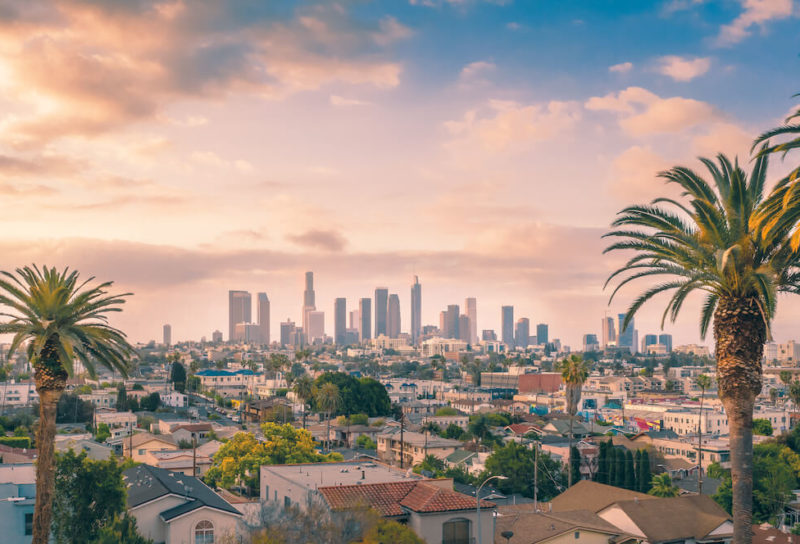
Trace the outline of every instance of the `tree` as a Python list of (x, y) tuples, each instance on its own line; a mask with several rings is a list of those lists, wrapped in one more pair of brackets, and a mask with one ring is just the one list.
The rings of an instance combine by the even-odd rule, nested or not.
[(700, 404), (700, 410), (698, 420), (698, 447), (697, 454), (698, 468), (697, 477), (698, 493), (702, 493), (702, 432), (703, 410), (704, 399), (705, 391), (711, 386), (711, 378), (703, 373), (695, 378), (696, 385), (701, 389)]
[(638, 482), (639, 486), (638, 491), (643, 493), (647, 493), (651, 489), (652, 479), (649, 455), (647, 449), (641, 449), (640, 463), (637, 470)]
[(659, 175), (668, 182), (678, 184), (683, 190), (682, 203), (668, 198), (657, 199), (650, 205), (628, 207), (621, 211), (608, 235), (616, 240), (605, 251), (634, 251), (633, 255), (623, 267), (611, 274), (607, 283), (622, 277), (610, 298), (632, 280), (660, 275), (669, 277), (666, 281), (646, 290), (629, 307), (623, 325), (627, 326), (639, 308), (658, 293), (673, 291), (661, 321), (675, 320), (688, 294), (698, 290), (706, 292), (700, 319), (700, 331), (703, 338), (713, 321), (719, 395), (728, 416), (730, 435), (734, 531), (734, 544), (749, 544), (751, 540), (753, 485), (752, 462), (752, 422), (755, 399), (761, 390), (761, 360), (779, 292), (800, 292), (799, 251), (800, 237), (795, 232), (800, 214), (800, 186), (794, 178), (785, 178), (776, 183), (767, 195), (764, 191), (768, 161), (763, 146), (749, 174), (722, 154), (714, 161), (701, 159), (714, 180), (711, 184), (688, 168), (676, 167)]
[(577, 447), (573, 445), (570, 450), (569, 462), (570, 464), (570, 481), (577, 482), (581, 480), (581, 474), (580, 470), (581, 460), (581, 456), (579, 451)]
[(100, 443), (105, 442), (111, 435), (109, 427), (106, 423), (100, 423), (98, 427), (97, 432), (95, 436), (95, 440)]
[(631, 490), (635, 490), (636, 485), (635, 472), (634, 458), (632, 452), (629, 450), (625, 450), (625, 463), (624, 488)]
[(761, 418), (757, 418), (753, 420), (753, 433), (757, 435), (764, 436), (772, 436), (773, 430), (771, 423), (768, 419)]
[(178, 358), (177, 353), (174, 359), (173, 359), (170, 376), (170, 382), (173, 383), (175, 390), (181, 393), (185, 392), (187, 380), (187, 376), (185, 368)]
[(339, 388), (333, 383), (324, 383), (318, 390), (315, 396), (316, 402), (319, 408), (326, 413), (327, 424), (326, 441), (326, 450), (330, 450), (330, 422), (333, 415), (336, 411), (341, 402), (341, 398)]
[(414, 533), (414, 531), (407, 526), (392, 520), (380, 519), (371, 530), (364, 535), (363, 544), (424, 544), (424, 541)]
[(680, 489), (674, 485), (668, 473), (662, 473), (652, 477), (651, 484), (651, 488), (648, 492), (648, 494), (663, 498), (674, 497), (678, 497)]
[[(501, 475), (508, 478), (497, 483), (498, 488), (504, 493), (519, 493), (527, 497), (533, 497), (533, 476), (535, 463), (534, 450), (516, 442), (509, 442), (497, 448), (486, 460), (486, 469), (487, 475)], [(538, 490), (539, 500), (548, 500), (559, 494), (564, 488), (563, 476), (558, 462), (554, 460), (546, 453), (539, 451), (538, 456)]]
[(615, 448), (616, 452), (615, 453), (614, 485), (617, 487), (625, 487), (625, 454), (623, 450)]
[(598, 464), (598, 469), (594, 479), (599, 483), (606, 484), (608, 483), (608, 441), (602, 441), (599, 443)]
[(292, 388), (297, 398), (301, 401), (303, 409), (303, 428), (306, 429), (306, 405), (313, 395), (313, 382), (310, 376), (304, 374), (295, 380)]
[(108, 524), (100, 528), (97, 537), (91, 544), (153, 544), (153, 541), (144, 537), (138, 533), (136, 519), (126, 513), (122, 517), (117, 516)]
[(367, 435), (360, 435), (356, 441), (356, 445), (360, 448), (364, 449), (373, 450), (377, 448), (376, 443)]
[(91, 403), (83, 401), (77, 394), (68, 393), (64, 393), (60, 398), (57, 405), (56, 423), (83, 422), (87, 422), (92, 421), (94, 407)]
[(72, 449), (56, 456), (55, 493), (53, 505), (53, 536), (56, 544), (78, 544), (93, 540), (97, 535), (103, 524), (125, 511), (125, 500), (126, 492), (122, 477), (122, 466), (113, 458), (102, 461), (90, 460), (83, 451), (77, 456)]
[(616, 485), (616, 473), (617, 461), (616, 463), (617, 450), (609, 440), (607, 463), (608, 468), (607, 475), (607, 484), (614, 486)]
[[(569, 448), (570, 454), (569, 465), (572, 466), (573, 424), (580, 402), (582, 387), (589, 374), (589, 369), (588, 365), (579, 354), (573, 354), (559, 362), (559, 369), (562, 379), (566, 386), (566, 395), (567, 411), (570, 417), (569, 422)], [(569, 471), (568, 487), (572, 486), (572, 471)]]
[(124, 384), (120, 383), (118, 386), (117, 390), (116, 409), (119, 411), (127, 411), (130, 407), (125, 386)]
[(634, 457), (635, 475), (634, 481), (634, 485), (631, 489), (635, 491), (639, 490), (641, 486), (640, 477), (641, 479), (641, 449), (635, 451)]
[(157, 410), (161, 403), (160, 396), (158, 392), (153, 392), (148, 395), (142, 398), (140, 404), (141, 409), (145, 411), (149, 411), (153, 412)]
[[(371, 417), (387, 415), (391, 414), (391, 403), (385, 388), (381, 383), (371, 378), (364, 378), (358, 379), (350, 375), (339, 372), (329, 372), (321, 375), (315, 380), (315, 384), (318, 389), (327, 383), (333, 383), (338, 387), (340, 395), (340, 402), (332, 415), (360, 413), (365, 413)], [(320, 411), (316, 405), (315, 398), (312, 398), (312, 406), (315, 410)]]
[(447, 428), (440, 434), (445, 438), (460, 440), (464, 434), (464, 430), (459, 426), (453, 423), (452, 423), (447, 426)]
[(60, 272), (54, 268), (33, 266), (16, 269), (16, 273), (2, 272), (0, 283), (0, 304), (9, 309), (5, 316), (10, 319), (0, 325), (0, 334), (13, 334), (7, 355), (9, 359), (27, 340), (27, 356), (35, 371), (34, 378), (39, 398), (39, 423), (36, 439), (38, 454), (36, 469), (36, 499), (34, 515), (33, 544), (46, 544), (50, 534), (55, 470), (54, 446), (57, 403), (66, 386), (67, 378), (72, 375), (76, 359), (94, 377), (97, 364), (127, 376), (133, 349), (123, 333), (107, 324), (107, 313), (118, 312), (129, 294), (109, 295), (107, 290), (113, 282), (107, 282), (91, 287), (87, 284), (94, 278), (79, 283), (79, 272), (66, 269)]

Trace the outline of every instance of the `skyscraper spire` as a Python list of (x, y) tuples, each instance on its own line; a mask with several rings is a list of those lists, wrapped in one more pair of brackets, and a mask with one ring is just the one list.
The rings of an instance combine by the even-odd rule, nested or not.
[(412, 344), (417, 345), (418, 344), (421, 331), (421, 285), (419, 282), (418, 276), (414, 275), (414, 283), (411, 288), (411, 313), (410, 332), (412, 339)]
[(316, 310), (315, 303), (315, 294), (313, 284), (313, 272), (308, 270), (305, 274), (305, 286), (303, 308), (303, 317), (302, 324), (304, 334), (308, 334), (308, 329), (309, 321), (308, 317), (309, 313)]

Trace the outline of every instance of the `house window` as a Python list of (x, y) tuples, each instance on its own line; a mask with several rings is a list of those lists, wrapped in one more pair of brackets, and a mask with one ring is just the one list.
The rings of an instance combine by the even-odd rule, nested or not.
[(443, 524), (443, 544), (469, 544), (470, 540), (470, 521), (466, 519), (454, 519)]
[(575, 539), (579, 539), (580, 537), (580, 531), (575, 531), (574, 533), (574, 537)]
[(290, 497), (286, 496), (284, 496), (284, 508), (289, 508), (291, 505), (291, 501)]
[(195, 537), (194, 544), (214, 544), (214, 533), (213, 524), (207, 520), (202, 520), (195, 527)]
[(33, 513), (24, 513), (24, 534), (27, 536), (33, 534)]

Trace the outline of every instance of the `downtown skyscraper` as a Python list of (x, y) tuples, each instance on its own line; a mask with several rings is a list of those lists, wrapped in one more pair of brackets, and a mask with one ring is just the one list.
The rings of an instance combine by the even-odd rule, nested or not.
[(304, 334), (308, 334), (309, 317), (309, 313), (316, 310), (315, 301), (315, 294), (313, 284), (313, 272), (309, 271), (305, 273), (305, 287), (302, 314), (302, 325)]
[(260, 343), (265, 344), (270, 344), (270, 302), (266, 293), (262, 292), (257, 293), (257, 317), (260, 339)]
[(240, 323), (251, 323), (252, 316), (251, 301), (251, 294), (246, 291), (231, 290), (229, 293), (229, 331), (228, 340), (231, 341), (235, 340), (236, 334), (236, 325)]
[(515, 346), (514, 329), (514, 310), (513, 306), (502, 306), (501, 311), (501, 319), (502, 335), (501, 339), (503, 343), (510, 347)]
[(384, 287), (379, 287), (375, 289), (374, 299), (375, 321), (375, 328), (374, 330), (376, 338), (381, 335), (387, 335), (388, 300), (388, 289)]
[(391, 338), (399, 338), (401, 331), (401, 325), (400, 302), (397, 294), (391, 294), (388, 299), (387, 314), (387, 335)]
[(414, 283), (411, 287), (411, 313), (410, 332), (412, 340), (412, 345), (417, 345), (419, 341), (421, 330), (421, 300), (422, 296), (421, 289), (421, 285), (419, 282), (418, 276), (414, 276)]
[(372, 300), (369, 298), (361, 298), (359, 305), (359, 315), (360, 321), (359, 334), (361, 342), (363, 342), (372, 338), (371, 329), (372, 323), (371, 325), (372, 315), (371, 306)]
[(617, 340), (615, 325), (612, 317), (603, 317), (601, 323), (601, 347), (605, 349), (607, 347), (613, 344), (616, 344)]
[(346, 321), (347, 317), (346, 302), (346, 298), (336, 298), (334, 305), (334, 340), (335, 344), (342, 346), (346, 344)]
[(470, 297), (465, 300), (465, 314), (468, 319), (468, 328), (469, 338), (467, 341), (469, 344), (474, 345), (478, 343), (477, 326), (477, 303), (476, 298)]

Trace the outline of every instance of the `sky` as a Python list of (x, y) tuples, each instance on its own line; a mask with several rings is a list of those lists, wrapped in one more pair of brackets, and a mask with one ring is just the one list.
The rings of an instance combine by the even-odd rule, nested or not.
[[(550, 336), (577, 348), (584, 333), (599, 334), (601, 317), (622, 312), (645, 284), (625, 290), (610, 306), (602, 284), (622, 256), (603, 256), (603, 234), (622, 207), (672, 193), (655, 174), (676, 164), (699, 168), (696, 158), (724, 152), (747, 165), (752, 138), (783, 120), (799, 101), (791, 96), (800, 90), (800, 3), (789, 0), (560, 1), (444, 0), (311, 2), (94, 0), (53, 2), (0, 0), (0, 270), (10, 270), (31, 263), (72, 268), (134, 294), (113, 322), (137, 342), (161, 338), (161, 325), (171, 323), (174, 340), (196, 339), (227, 328), (227, 290), (266, 291), (271, 301), (273, 339), (286, 317), (301, 322), (303, 272), (315, 271), (317, 307), (326, 312), (326, 330), (332, 332), (333, 299), (346, 296), (349, 311), (381, 285), (400, 295), (403, 331), (408, 330), (411, 282), (417, 274), (423, 286), (423, 323), (438, 324), (438, 312), (469, 297), (478, 298), (478, 329), (500, 329), (500, 305), (515, 305), (515, 316), (550, 324)], [(699, 300), (690, 300), (676, 323), (665, 325), (677, 344), (699, 342)], [(800, 339), (800, 303), (781, 298), (773, 332), (776, 340)], [(640, 335), (658, 332), (665, 299), (657, 299), (636, 316)], [(771, 177), (776, 180), (789, 166), (775, 159)]]

